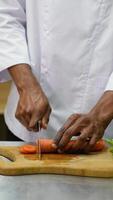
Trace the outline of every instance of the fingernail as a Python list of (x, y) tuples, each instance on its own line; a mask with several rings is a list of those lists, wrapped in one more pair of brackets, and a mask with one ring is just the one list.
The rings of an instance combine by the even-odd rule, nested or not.
[(52, 147), (56, 149), (57, 147), (57, 145), (53, 143), (52, 146)]
[(47, 129), (47, 124), (45, 124), (45, 129)]
[(46, 131), (47, 127), (47, 124), (43, 124), (42, 126), (44, 130), (45, 129)]

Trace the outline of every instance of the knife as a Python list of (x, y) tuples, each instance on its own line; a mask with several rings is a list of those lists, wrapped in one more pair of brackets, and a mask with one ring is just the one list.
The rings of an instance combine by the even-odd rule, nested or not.
[[(38, 158), (40, 161), (42, 157), (41, 154), (41, 148), (40, 139), (38, 135), (38, 143), (37, 141), (38, 149)], [(41, 122), (40, 120), (37, 124), (37, 125), (40, 133), (41, 129)]]

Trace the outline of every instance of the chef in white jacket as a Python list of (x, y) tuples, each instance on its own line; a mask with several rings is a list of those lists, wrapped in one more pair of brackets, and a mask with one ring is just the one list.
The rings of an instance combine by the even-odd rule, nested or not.
[[(36, 140), (37, 136), (44, 137), (55, 138), (55, 142), (58, 147), (63, 150), (64, 146), (68, 143), (72, 136), (78, 136), (76, 146), (79, 150), (81, 147), (88, 151), (105, 133), (108, 136), (113, 136), (113, 49), (113, 0), (24, 0), (0, 0), (0, 82), (10, 79), (11, 78), (13, 81), (5, 112), (5, 120), (10, 131), (23, 140), (32, 142)], [(40, 122), (42, 129), (38, 132), (37, 122)]]

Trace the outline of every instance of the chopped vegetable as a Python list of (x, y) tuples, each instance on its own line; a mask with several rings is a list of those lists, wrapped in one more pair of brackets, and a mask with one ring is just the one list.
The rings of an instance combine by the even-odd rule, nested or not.
[[(41, 153), (58, 153), (57, 150), (58, 150), (56, 146), (56, 149), (53, 144), (54, 144), (54, 141), (51, 139), (40, 139), (40, 143)], [(20, 151), (20, 153), (27, 154), (39, 153), (38, 152), (38, 146), (39, 142), (37, 140), (37, 146), (35, 145), (29, 145), (29, 144), (21, 146), (19, 149)], [(64, 149), (64, 153), (75, 153), (77, 152), (75, 148), (75, 146), (76, 140), (71, 140), (68, 144)], [(91, 152), (94, 152), (101, 151), (106, 148), (106, 146), (105, 141), (101, 139), (101, 140), (97, 142), (95, 146), (92, 148)]]
[(110, 139), (106, 138), (105, 140), (109, 145), (113, 146), (113, 139)]
[(106, 138), (105, 137), (105, 141), (110, 145), (109, 149), (112, 154), (113, 152), (113, 139), (109, 138), (110, 139)]
[(37, 147), (35, 145), (31, 145), (27, 144), (28, 145), (24, 145), (20, 147), (19, 148), (20, 153), (25, 154), (33, 154), (37, 152)]

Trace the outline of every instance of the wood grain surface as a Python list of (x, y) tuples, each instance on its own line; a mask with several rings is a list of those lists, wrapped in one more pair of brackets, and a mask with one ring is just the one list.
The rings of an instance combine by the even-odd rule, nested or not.
[(0, 83), (0, 114), (3, 114), (4, 112), (4, 111), (6, 104), (8, 95), (10, 90), (11, 82), (6, 82), (8, 83)]
[(39, 173), (48, 174), (56, 174), (73, 175), (82, 176), (101, 177), (113, 177), (113, 157), (111, 153), (107, 150), (97, 153), (91, 153), (90, 155), (86, 155), (66, 154), (43, 154), (41, 160), (38, 159), (38, 155), (37, 154), (29, 155), (24, 155), (19, 153), (19, 147), (11, 147), (1, 146), (0, 149), (0, 155), (4, 156), (12, 160), (12, 162), (8, 162), (6, 161), (0, 160), (0, 174), (5, 175), (15, 175), (36, 174), (41, 174)]

